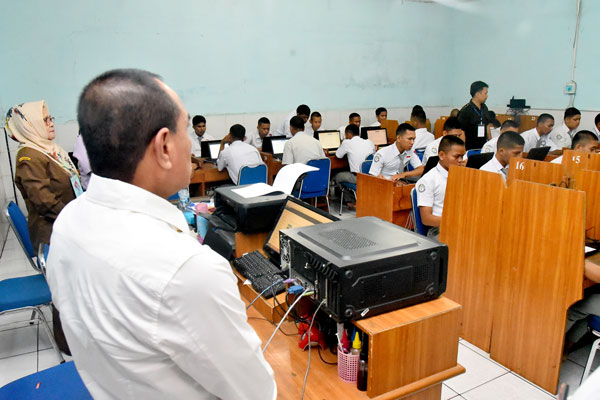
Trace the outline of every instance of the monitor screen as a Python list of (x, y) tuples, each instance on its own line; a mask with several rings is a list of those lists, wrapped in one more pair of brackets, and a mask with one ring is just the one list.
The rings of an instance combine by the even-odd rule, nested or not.
[(387, 138), (386, 129), (377, 129), (373, 130), (368, 130), (367, 135), (368, 139), (372, 141), (375, 145), (386, 145), (387, 143)]
[(284, 146), (287, 140), (287, 138), (272, 138), (272, 142), (273, 154), (283, 154)]
[(339, 131), (322, 131), (318, 133), (318, 139), (323, 149), (337, 149), (340, 145), (340, 136)]
[[(213, 159), (217, 159), (218, 157), (221, 144), (220, 142), (216, 143), (209, 143), (210, 158)], [(225, 143), (224, 148), (229, 147), (229, 143)]]

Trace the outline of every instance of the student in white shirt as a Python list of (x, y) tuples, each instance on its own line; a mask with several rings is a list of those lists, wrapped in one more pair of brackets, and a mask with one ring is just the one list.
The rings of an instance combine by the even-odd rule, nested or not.
[(306, 124), (309, 118), (311, 111), (308, 105), (302, 104), (297, 107), (296, 112), (292, 111), (277, 130), (276, 133), (277, 136), (285, 136), (290, 139), (292, 136), (290, 129), (290, 121), (294, 116), (298, 116), (302, 118), (305, 124)]
[[(359, 114), (355, 112), (354, 112), (350, 114), (349, 113), (348, 124), (352, 124), (356, 125), (359, 129), (360, 131), (361, 119), (361, 118)], [(338, 129), (340, 133), (340, 139), (342, 142), (345, 138), (345, 129), (347, 125), (343, 125)]]
[(596, 136), (600, 138), (600, 113), (596, 115), (594, 122), (593, 133), (595, 133)]
[(321, 114), (317, 111), (315, 111), (311, 114), (309, 122), (310, 122), (311, 127), (312, 131), (312, 133), (316, 132), (321, 129), (322, 122), (322, 118)]
[(81, 93), (78, 108), (78, 121), (93, 170), (88, 190), (64, 208), (54, 223), (47, 269), (47, 278), (53, 301), (60, 310), (62, 324), (79, 374), (93, 397), (99, 399), (166, 399), (277, 399), (276, 386), (272, 370), (262, 355), (260, 338), (248, 323), (245, 308), (229, 263), (207, 246), (203, 246), (192, 236), (183, 214), (165, 199), (189, 184), (191, 170), (187, 112), (177, 94), (154, 74), (138, 70), (113, 70), (96, 77)]
[(500, 174), (505, 181), (508, 171), (508, 166), (511, 158), (521, 156), (525, 142), (522, 136), (519, 133), (508, 131), (499, 136), (497, 146), (497, 150), (491, 160), (489, 161), (479, 169), (483, 171), (492, 172)]
[(376, 115), (376, 121), (370, 126), (374, 127), (379, 127), (383, 121), (387, 120), (387, 113), (388, 115), (387, 109), (383, 107), (380, 107), (375, 110)]
[[(257, 149), (253, 146), (244, 142), (245, 136), (245, 128), (239, 124), (235, 124), (230, 129), (229, 133), (221, 140), (221, 147), (217, 161), (217, 167), (220, 172), (226, 167), (231, 180), (236, 184), (238, 183), (239, 171), (244, 166), (252, 166), (264, 163)], [(229, 147), (224, 148), (224, 143), (230, 143)]]
[(465, 134), (461, 127), (460, 122), (457, 117), (450, 117), (444, 122), (442, 136), (428, 144), (425, 150), (423, 157), (423, 164), (426, 164), (430, 157), (438, 155), (438, 150), (440, 143), (444, 136), (449, 135), (458, 137), (464, 142), (465, 138)]
[(549, 138), (549, 134), (552, 130), (554, 126), (554, 116), (544, 113), (539, 116), (535, 127), (522, 133), (522, 135), (525, 141), (524, 152), (529, 152), (531, 149), (541, 147), (550, 147), (550, 151), (558, 150), (559, 149), (553, 141)]
[[(513, 120), (507, 120), (502, 123), (500, 130), (500, 134), (507, 132), (513, 132), (518, 133), (518, 124)], [(490, 153), (488, 152), (496, 153), (498, 137), (494, 137), (485, 143), (481, 150), (481, 153)]]
[[(586, 153), (596, 153), (600, 148), (598, 137), (592, 132), (587, 130), (582, 130), (575, 134), (572, 140), (571, 149), (576, 151), (580, 151)], [(550, 161), (552, 163), (561, 164), (563, 159), (562, 155)]]
[[(495, 113), (494, 115), (494, 119), (492, 119), (488, 125), (489, 135), (490, 138), (496, 138), (500, 136), (501, 132), (501, 123), (495, 117)], [(489, 111), (488, 114), (491, 115), (493, 111)]]
[(262, 148), (262, 143), (264, 138), (270, 136), (270, 120), (266, 117), (262, 117), (258, 120), (257, 129), (246, 136), (246, 143), (250, 144), (256, 148), (260, 151)]
[(560, 148), (571, 148), (571, 142), (574, 135), (580, 124), (581, 118), (581, 113), (576, 107), (570, 107), (565, 110), (563, 123), (559, 126), (555, 126), (549, 136), (552, 141)]
[(416, 185), (417, 202), (423, 225), (438, 229), (430, 229), (428, 236), (436, 236), (439, 232), (439, 227), (441, 223), (446, 188), (449, 168), (453, 165), (461, 165), (463, 157), (466, 151), (464, 142), (459, 137), (451, 135), (446, 135), (441, 140), (438, 153), (439, 159), (439, 163), (419, 180)]
[(295, 116), (290, 121), (290, 125), (291, 133), (293, 137), (285, 143), (282, 160), (283, 165), (298, 163), (306, 164), (309, 160), (324, 158), (325, 154), (319, 141), (313, 137), (313, 135), (304, 132), (304, 123), (301, 117)]
[(206, 120), (204, 116), (200, 115), (195, 115), (192, 120), (192, 125), (195, 135), (191, 136), (192, 142), (191, 154), (198, 156), (200, 156), (201, 150), (201, 146), (199, 142), (211, 140), (215, 140), (210, 135), (206, 134)]
[[(381, 148), (375, 155), (369, 173), (371, 175), (380, 177), (394, 181), (409, 177), (421, 176), (424, 168), (418, 156), (411, 150), (413, 146), (415, 137), (415, 128), (411, 125), (407, 123), (401, 123), (396, 130), (396, 141), (388, 146)], [(409, 164), (415, 169), (408, 171)]]
[(415, 109), (411, 115), (411, 124), (416, 128), (415, 133), (415, 141), (412, 150), (414, 151), (417, 149), (425, 148), (428, 144), (434, 141), (434, 135), (426, 130), (426, 120), (427, 120), (425, 112), (421, 109)]

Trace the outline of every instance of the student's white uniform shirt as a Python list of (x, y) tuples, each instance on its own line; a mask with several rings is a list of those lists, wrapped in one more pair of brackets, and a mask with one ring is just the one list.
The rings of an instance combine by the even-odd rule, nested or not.
[(560, 156), (552, 160), (551, 159), (551, 163), (560, 164), (562, 164), (563, 155), (560, 155)]
[[(292, 136), (290, 129), (290, 119), (297, 115), (296, 110), (293, 110), (287, 117), (284, 121), (276, 131), (276, 136), (285, 136), (290, 139)], [(308, 121), (305, 124), (305, 128), (304, 132), (312, 134), (314, 133), (312, 127)]]
[(193, 132), (190, 135), (191, 142), (192, 144), (191, 149), (191, 153), (198, 157), (200, 157), (201, 153), (201, 147), (200, 142), (204, 141), (215, 140), (215, 139), (206, 133), (200, 138)]
[[(262, 144), (263, 140), (260, 136), (258, 130), (259, 129), (256, 129), (248, 134), (247, 136), (246, 134), (246, 138), (245, 142), (253, 146), (258, 149), (262, 148)], [(268, 137), (272, 137), (271, 133), (270, 132), (267, 136)]]
[(435, 140), (434, 135), (428, 131), (427, 130), (426, 128), (420, 128), (415, 130), (415, 139), (414, 144), (412, 148), (413, 151), (417, 149), (424, 148), (426, 148), (427, 145)]
[(548, 136), (549, 136), (552, 141), (560, 148), (566, 147), (567, 148), (571, 148), (572, 139), (575, 133), (575, 130), (569, 130), (569, 129), (564, 122), (559, 126), (555, 126)]
[(443, 207), (448, 176), (448, 171), (445, 169), (438, 163), (435, 168), (433, 168), (417, 181), (415, 186), (417, 191), (417, 204), (421, 207), (432, 207), (432, 215), (442, 217)]
[(550, 146), (550, 151), (558, 150), (559, 149), (554, 142), (550, 139), (548, 134), (541, 136), (538, 133), (536, 127), (526, 131), (521, 134), (525, 142), (523, 151), (528, 152), (533, 148)]
[(500, 132), (501, 128), (491, 128), (490, 130), (490, 134), (492, 138), (497, 138), (500, 134)]
[(600, 130), (598, 130), (598, 129), (594, 124), (593, 129), (593, 131), (598, 138), (600, 138)]
[(433, 156), (437, 156), (438, 154), (439, 145), (443, 137), (444, 136), (441, 136), (428, 144), (426, 147), (423, 157), (423, 164), (427, 164), (426, 163), (429, 157)]
[(53, 302), (60, 311), (62, 324), (80, 376), (95, 399), (142, 399), (147, 400), (171, 398), (184, 399), (276, 399), (276, 388), (272, 370), (262, 355), (260, 339), (247, 321), (245, 306), (241, 300), (234, 275), (228, 262), (208, 247), (202, 245), (191, 235), (183, 214), (169, 202), (139, 187), (120, 181), (92, 175), (87, 191), (63, 209), (54, 223), (47, 269), (47, 275)]
[(376, 120), (375, 122), (370, 125), (370, 127), (379, 127), (381, 126), (380, 122)]
[(482, 146), (481, 153), (495, 153), (497, 150), (497, 144), (499, 137), (494, 137), (488, 141)]
[(489, 161), (480, 168), (480, 170), (490, 172), (497, 173), (501, 175), (506, 182), (506, 177), (507, 169), (505, 169), (498, 160), (495, 155), (494, 155), (490, 161)]
[(336, 152), (336, 157), (342, 158), (347, 154), (350, 171), (356, 173), (360, 172), (360, 167), (362, 163), (369, 154), (373, 154), (375, 151), (375, 147), (372, 141), (367, 139), (363, 139), (358, 136), (354, 136), (353, 138), (343, 141), (342, 143)]
[(219, 154), (217, 161), (217, 167), (219, 171), (227, 168), (228, 173), (232, 181), (237, 184), (240, 170), (243, 166), (252, 165), (263, 164), (260, 154), (256, 148), (249, 144), (236, 139), (230, 146), (223, 149)]
[(387, 179), (396, 174), (404, 172), (405, 167), (409, 164), (415, 169), (421, 166), (422, 164), (418, 156), (411, 150), (405, 151), (401, 154), (398, 149), (396, 142), (395, 142), (381, 149), (375, 154), (369, 173), (371, 175), (377, 176), (381, 174)]
[(323, 149), (319, 141), (310, 134), (302, 132), (298, 132), (290, 139), (285, 143), (282, 160), (282, 164), (286, 165), (288, 164), (299, 163), (306, 164), (309, 160), (324, 158), (325, 156)]

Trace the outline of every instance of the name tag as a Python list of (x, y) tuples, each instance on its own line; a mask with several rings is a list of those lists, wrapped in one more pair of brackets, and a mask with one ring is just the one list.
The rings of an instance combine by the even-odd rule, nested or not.
[(78, 197), (82, 194), (83, 194), (83, 189), (78, 175), (76, 174), (75, 174), (71, 176), (70, 180), (75, 196)]
[(485, 137), (485, 126), (481, 124), (477, 126), (479, 127), (478, 128), (477, 133), (478, 131), (477, 137), (481, 137), (479, 138)]

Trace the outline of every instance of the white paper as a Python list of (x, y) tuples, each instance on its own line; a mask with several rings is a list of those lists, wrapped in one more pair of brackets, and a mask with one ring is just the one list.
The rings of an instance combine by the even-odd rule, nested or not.
[(586, 254), (590, 252), (594, 251), (597, 249), (587, 246), (585, 246), (585, 252)]
[(232, 191), (245, 198), (251, 198), (260, 196), (275, 192), (281, 192), (290, 195), (298, 178), (304, 173), (318, 170), (318, 168), (299, 163), (284, 166), (278, 173), (272, 186), (265, 183), (259, 183), (247, 186), (243, 188), (233, 189)]
[(484, 137), (485, 135), (485, 129), (484, 125), (478, 125), (478, 137)]

